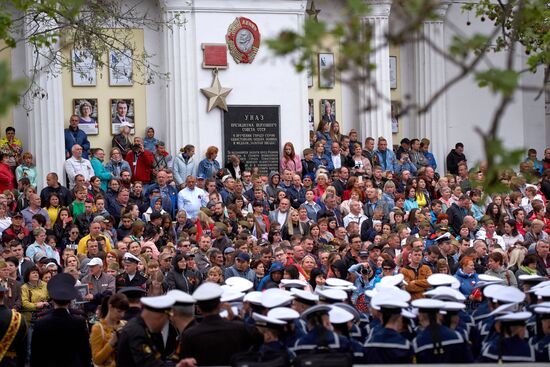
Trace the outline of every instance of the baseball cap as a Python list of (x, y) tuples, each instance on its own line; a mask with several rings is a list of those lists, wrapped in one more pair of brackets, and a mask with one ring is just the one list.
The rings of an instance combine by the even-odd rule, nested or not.
[(241, 253), (237, 254), (236, 259), (239, 259), (246, 262), (250, 261), (250, 256), (245, 252), (239, 252)]

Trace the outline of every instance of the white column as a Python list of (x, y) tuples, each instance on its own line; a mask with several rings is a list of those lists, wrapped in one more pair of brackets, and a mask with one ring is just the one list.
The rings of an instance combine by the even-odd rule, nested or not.
[[(441, 50), (446, 50), (444, 28), (444, 19), (449, 3), (442, 3), (438, 9), (438, 19), (424, 22), (421, 31), (428, 42), (421, 40), (415, 44), (415, 77), (416, 99), (419, 106), (424, 107), (436, 92), (446, 84), (445, 72), (445, 59), (436, 51), (432, 45)], [(428, 138), (430, 142), (430, 150), (434, 155), (438, 163), (437, 171), (442, 175), (445, 171), (445, 159), (449, 146), (447, 140), (447, 122), (446, 97), (443, 93), (426, 113), (418, 116), (417, 131), (417, 139)]]
[(373, 32), (372, 47), (376, 52), (371, 53), (368, 60), (368, 64), (372, 64), (376, 66), (375, 70), (369, 71), (365, 70), (365, 74), (369, 72), (371, 76), (370, 81), (364, 84), (360, 98), (361, 110), (360, 124), (362, 140), (369, 136), (373, 137), (375, 140), (382, 136), (386, 138), (390, 149), (393, 143), (392, 138), (391, 120), (390, 116), (391, 108), (390, 72), (389, 63), (389, 47), (387, 43), (386, 36), (388, 30), (389, 18), (391, 7), (391, 0), (366, 0), (371, 8), (370, 14), (363, 19), (372, 27)]
[(192, 10), (192, 1), (175, 1), (165, 0), (163, 6), (163, 16), (165, 21), (171, 24), (171, 28), (164, 27), (164, 55), (165, 69), (169, 74), (169, 79), (167, 83), (165, 103), (168, 151), (178, 152), (180, 148), (187, 144), (192, 144), (196, 146), (196, 151), (200, 153), (198, 129), (198, 115), (197, 110), (199, 89), (197, 85), (196, 54), (198, 47), (195, 30), (195, 16)]
[[(28, 128), (29, 146), (24, 150), (32, 152), (35, 160), (37, 173), (37, 185), (39, 190), (46, 185), (46, 177), (49, 172), (56, 172), (63, 183), (65, 175), (63, 170), (65, 158), (64, 145), (64, 124), (63, 101), (61, 69), (57, 66), (52, 66), (49, 58), (37, 52), (33, 46), (27, 43), (25, 49), (26, 69), (30, 75), (34, 75), (34, 84), (29, 94), (28, 106), (30, 110), (28, 114)], [(40, 52), (47, 52), (45, 49)]]

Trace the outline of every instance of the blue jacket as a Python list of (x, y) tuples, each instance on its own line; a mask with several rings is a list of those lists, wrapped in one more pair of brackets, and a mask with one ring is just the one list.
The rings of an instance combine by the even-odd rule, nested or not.
[(461, 293), (467, 297), (471, 294), (475, 287), (475, 286), (479, 280), (477, 273), (468, 274), (464, 273), (462, 269), (459, 268), (455, 274), (455, 278), (460, 282), (460, 287), (459, 289)]
[(177, 198), (178, 192), (176, 188), (170, 185), (166, 185), (162, 190), (157, 183), (155, 183), (148, 186), (145, 195), (146, 201), (154, 189), (158, 189), (161, 193), (162, 201), (162, 207), (166, 212), (170, 214), (173, 219), (175, 216), (177, 205)]
[(90, 160), (95, 176), (99, 177), (101, 181), (101, 189), (105, 191), (107, 190), (107, 185), (109, 180), (113, 177), (111, 173), (107, 170), (103, 164), (98, 158), (94, 157)]
[(266, 290), (270, 288), (278, 288), (278, 284), (281, 282), (275, 282), (271, 277), (272, 273), (277, 271), (283, 273), (284, 271), (284, 266), (281, 262), (277, 261), (274, 261), (269, 269), (269, 273), (263, 277), (259, 284), (257, 288), (257, 291), (262, 291)]
[(179, 185), (185, 182), (187, 177), (191, 175), (194, 176), (196, 175), (196, 169), (197, 171), (196, 163), (194, 157), (188, 158), (186, 159), (182, 153), (176, 155), (173, 161), (173, 166), (174, 178), (178, 186)]
[(154, 138), (147, 138), (147, 137), (143, 139), (144, 149), (149, 151), (153, 153), (154, 154), (156, 150), (156, 144), (158, 141), (158, 139)]
[(324, 154), (320, 157), (315, 154), (313, 157), (313, 161), (315, 165), (316, 170), (317, 169), (321, 166), (324, 166), (328, 171), (332, 171), (334, 168), (332, 161), (328, 155)]
[(71, 149), (76, 144), (82, 146), (83, 150), (83, 158), (88, 159), (89, 155), (88, 154), (90, 147), (90, 142), (88, 141), (87, 134), (83, 131), (77, 128), (77, 131), (72, 131), (68, 128), (64, 130), (65, 146), (65, 151), (67, 156), (67, 152), (69, 158), (72, 154)]
[(220, 169), (220, 165), (218, 161), (214, 160), (215, 161), (211, 161), (205, 158), (199, 162), (198, 168), (197, 177), (203, 175), (206, 179), (213, 178), (215, 177), (217, 173)]
[(430, 152), (424, 152), (424, 155), (428, 162), (431, 167), (435, 170), (437, 168), (437, 164), (434, 154)]
[(380, 165), (384, 171), (390, 171), (394, 172), (396, 168), (397, 162), (394, 152), (388, 149), (385, 152), (385, 160), (383, 153), (378, 150), (375, 150), (375, 153), (378, 158)]

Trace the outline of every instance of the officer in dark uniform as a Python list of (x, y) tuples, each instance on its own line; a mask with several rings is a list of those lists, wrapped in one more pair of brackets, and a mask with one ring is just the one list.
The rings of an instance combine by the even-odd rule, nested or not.
[(116, 285), (117, 291), (124, 287), (139, 287), (145, 289), (146, 287), (147, 278), (137, 270), (137, 266), (142, 261), (137, 257), (128, 252), (124, 254), (123, 260), (124, 270), (116, 279)]
[(538, 307), (534, 307), (534, 311), (537, 316), (540, 326), (538, 335), (534, 336), (529, 340), (529, 344), (534, 346), (535, 349), (536, 359), (537, 362), (550, 362), (550, 302), (544, 302), (545, 307), (540, 306)]
[(418, 308), (419, 312), (418, 319), (420, 325), (420, 329), (417, 334), (412, 343), (417, 363), (468, 363), (474, 361), (469, 344), (463, 335), (440, 324), (438, 320), (439, 311), (443, 309), (445, 305), (443, 301), (423, 298), (412, 301), (412, 306)]
[(511, 362), (535, 362), (535, 348), (524, 339), (526, 329), (525, 324), (532, 314), (524, 311), (525, 312), (510, 312), (496, 317), (495, 329), (496, 329), (496, 336), (486, 343), (483, 347), (480, 360), (483, 362), (492, 362), (496, 363)]
[(142, 288), (138, 287), (123, 287), (118, 292), (126, 295), (128, 299), (129, 303), (129, 309), (125, 313), (123, 319), (128, 321), (138, 316), (141, 312), (141, 304), (140, 299), (146, 295), (146, 290)]
[(10, 289), (0, 283), (0, 367), (24, 367), (26, 362), (27, 352), (27, 325), (25, 320), (20, 313), (7, 307), (4, 302), (4, 298)]
[(295, 354), (287, 348), (279, 338), (279, 336), (286, 324), (286, 321), (271, 317), (255, 313), (253, 313), (252, 317), (255, 321), (255, 325), (263, 336), (264, 341), (259, 350), (259, 354), (263, 356), (262, 360), (266, 361), (277, 358), (282, 361), (285, 361), (284, 365), (290, 365), (290, 362), (295, 358)]
[(170, 359), (176, 362), (180, 361), (181, 345), (181, 336), (184, 331), (198, 324), (194, 316), (195, 312), (195, 299), (190, 295), (180, 290), (172, 290), (166, 293), (174, 299), (174, 305), (173, 305), (171, 321), (173, 325), (177, 330), (179, 334), (176, 343), (176, 348)]
[(382, 326), (374, 333), (370, 335), (365, 344), (365, 358), (369, 363), (378, 364), (407, 364), (412, 362), (413, 356), (412, 343), (401, 334), (401, 326), (403, 322), (401, 313), (403, 308), (408, 307), (408, 304), (392, 296), (386, 296), (381, 292), (372, 297), (371, 304), (372, 307), (380, 308), (380, 312), (382, 316)]
[(161, 333), (169, 319), (174, 302), (174, 298), (168, 295), (154, 297), (145, 297), (140, 300), (144, 307), (139, 316), (130, 320), (124, 328), (119, 332), (119, 336), (117, 350), (117, 366), (132, 367), (166, 367), (175, 366), (175, 362), (163, 359), (162, 342), (162, 337)]
[(219, 317), (221, 301), (222, 289), (218, 284), (207, 282), (200, 285), (192, 295), (197, 303), (197, 307), (203, 316), (203, 320), (197, 325), (184, 331), (181, 340), (181, 358), (194, 358), (198, 365), (229, 365), (232, 354), (247, 351), (252, 348), (257, 350), (262, 343), (263, 339), (257, 329), (237, 320), (230, 321)]
[(74, 286), (76, 281), (73, 276), (67, 273), (61, 273), (51, 278), (47, 285), (48, 292), (54, 303), (54, 310), (35, 322), (31, 343), (31, 354), (30, 367), (57, 366), (89, 367), (91, 360), (91, 352), (89, 340), (89, 335), (85, 318), (72, 315), (69, 311), (70, 302), (77, 297), (77, 291)]

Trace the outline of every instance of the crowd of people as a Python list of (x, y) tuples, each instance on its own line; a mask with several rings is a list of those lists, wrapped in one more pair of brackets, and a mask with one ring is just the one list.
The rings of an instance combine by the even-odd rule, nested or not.
[[(440, 159), (429, 152), (429, 139), (404, 139), (393, 150), (383, 137), (360, 139), (354, 130), (342, 135), (338, 121), (323, 120), (311, 135), (311, 146), (299, 154), (291, 141), (284, 144), (278, 172), (260, 172), (232, 154), (220, 165), (217, 146), (210, 146), (201, 160), (195, 154), (195, 147), (187, 144), (173, 156), (149, 126), (143, 136), (131, 137), (132, 123), (123, 121), (110, 150), (92, 148), (76, 114), (65, 131), (65, 172), (50, 172), (44, 182), (38, 182), (32, 153), (26, 151), (10, 126), (0, 144), (0, 335), (0, 361), (13, 361), (10, 365), (57, 366), (143, 366), (241, 365), (262, 361), (284, 366), (296, 361), (324, 364), (378, 363), (549, 362), (550, 324), (550, 147), (540, 161), (532, 148), (516, 171), (503, 171), (499, 178), (510, 190), (490, 196), (483, 192), (485, 165), (473, 166), (466, 158), (464, 145), (458, 142), (445, 158), (446, 175), (436, 173)], [(62, 352), (54, 353), (54, 346), (65, 345)]]

